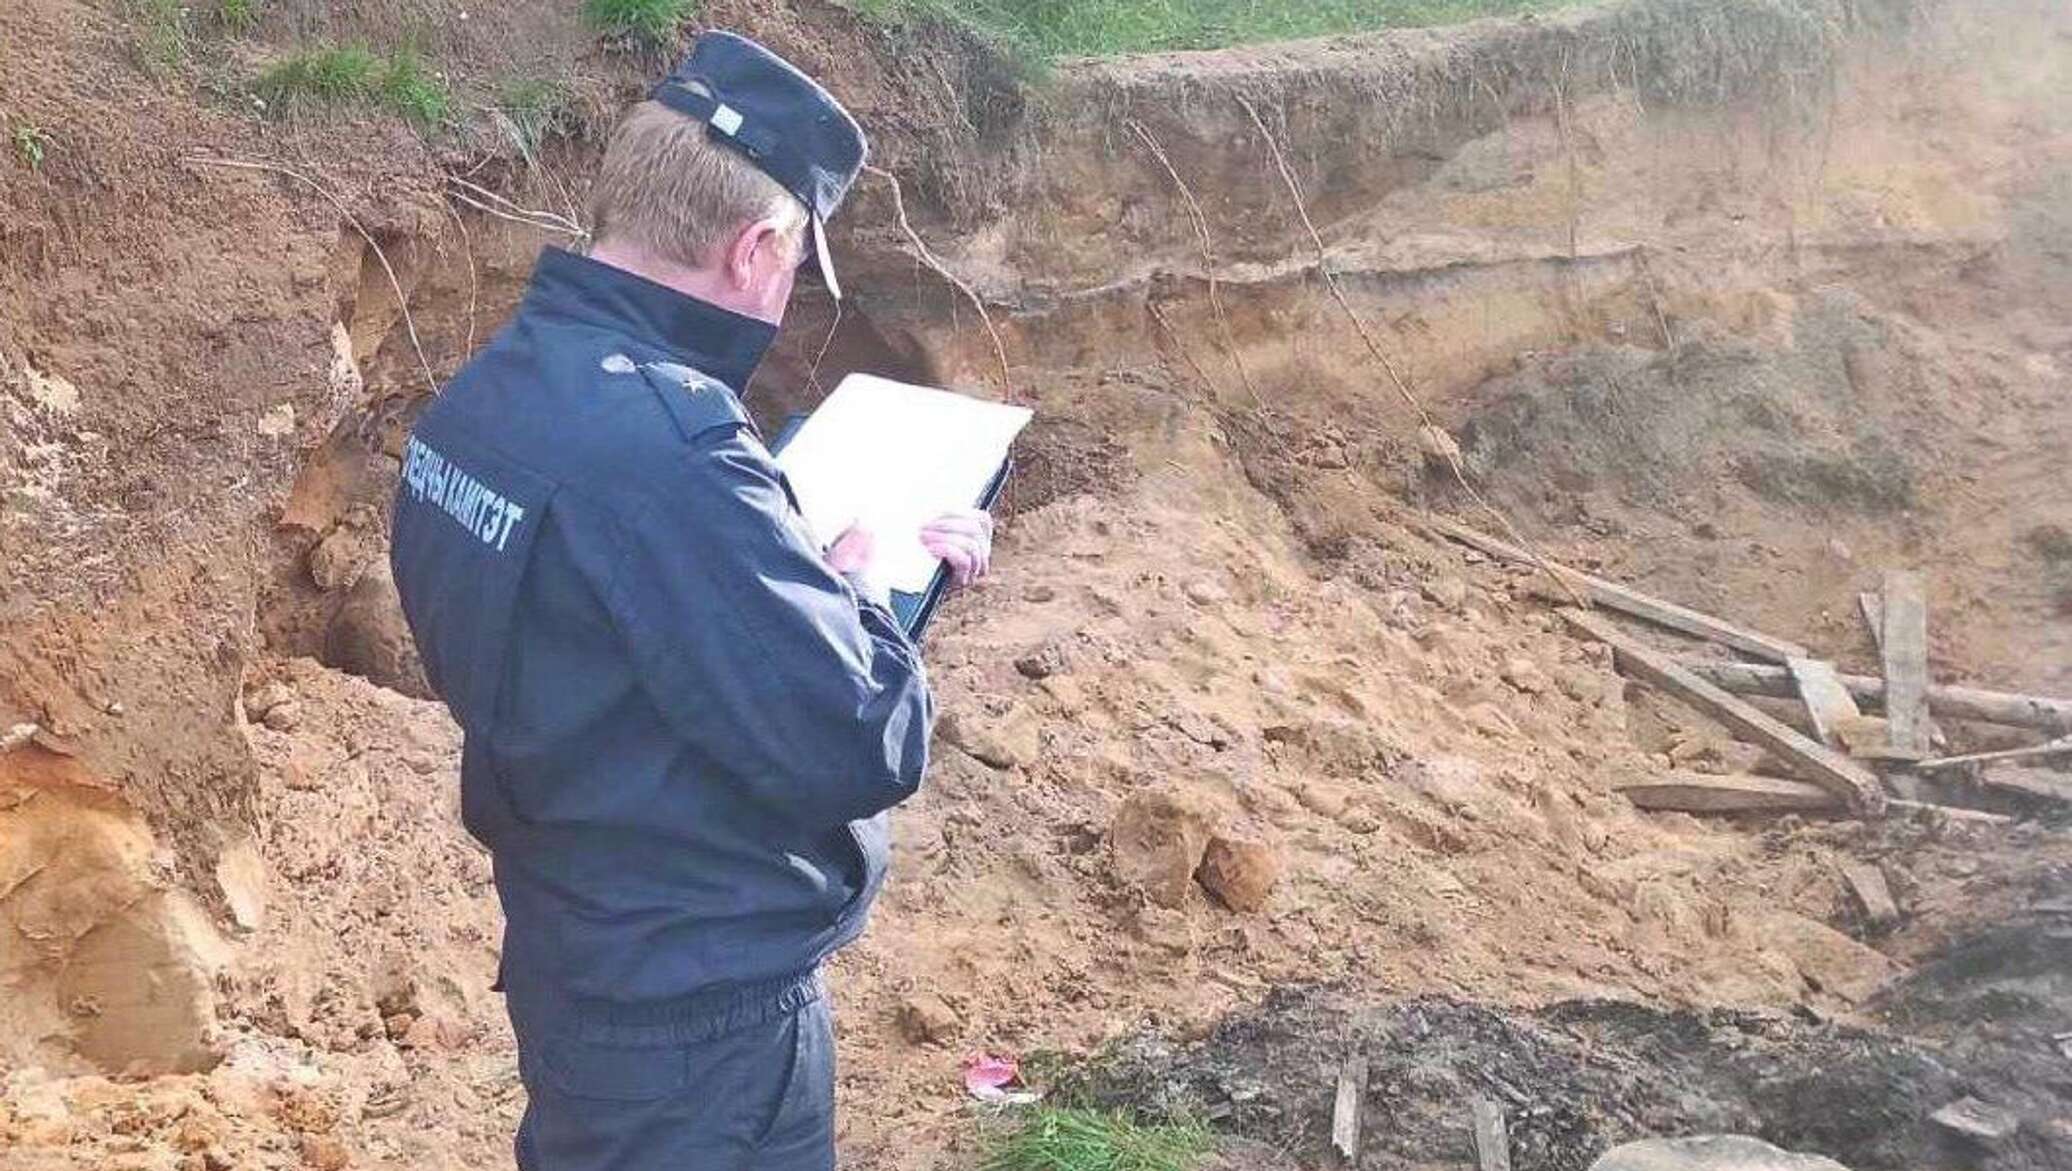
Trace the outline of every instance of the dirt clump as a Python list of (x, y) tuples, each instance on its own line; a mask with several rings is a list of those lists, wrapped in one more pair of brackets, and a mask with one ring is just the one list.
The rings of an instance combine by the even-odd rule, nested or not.
[[(208, 1070), (223, 1058), (223, 1039), (217, 1024), (218, 978), (230, 952), (199, 902), (176, 886), (146, 824), (120, 802), (90, 788), (66, 786), (19, 791), (0, 805), (0, 888), (11, 893), (0, 909), (11, 943), (0, 956), (0, 982), (9, 990), (0, 1020), (0, 1063), (26, 1066), (59, 1051), (76, 1053), (107, 1069), (138, 1076)], [(54, 772), (73, 763), (58, 757), (48, 761)]]
[(1230, 909), (1241, 912), (1256, 912), (1264, 909), (1283, 872), (1281, 855), (1275, 844), (1257, 834), (1220, 832), (1210, 839), (1197, 875), (1203, 887)]
[(1187, 899), (1210, 844), (1211, 829), (1219, 818), (1199, 800), (1172, 789), (1133, 793), (1123, 804), (1108, 835), (1113, 862), (1118, 878), (1163, 907), (1177, 907)]

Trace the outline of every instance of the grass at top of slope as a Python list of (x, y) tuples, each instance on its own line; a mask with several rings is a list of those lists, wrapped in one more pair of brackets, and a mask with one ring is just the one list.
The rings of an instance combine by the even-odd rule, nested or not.
[(853, 0), (858, 9), (884, 20), (933, 15), (967, 24), (1026, 59), (1045, 60), (1068, 56), (1102, 56), (1187, 49), (1202, 49), (1377, 29), (1442, 25), (1488, 16), (1513, 16), (1571, 6), (1582, 0)]

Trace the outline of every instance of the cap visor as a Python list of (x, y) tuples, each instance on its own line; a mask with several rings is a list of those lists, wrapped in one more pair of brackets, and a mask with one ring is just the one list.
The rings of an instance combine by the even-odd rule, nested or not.
[(824, 221), (815, 213), (809, 224), (808, 233), (812, 242), (812, 252), (821, 281), (833, 299), (840, 301), (842, 294), (827, 241), (827, 235)]

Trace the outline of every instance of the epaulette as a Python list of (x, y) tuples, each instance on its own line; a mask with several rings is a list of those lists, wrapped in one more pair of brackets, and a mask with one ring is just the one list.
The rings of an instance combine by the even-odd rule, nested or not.
[(750, 418), (734, 393), (721, 382), (693, 368), (675, 363), (657, 361), (638, 364), (637, 371), (647, 381), (675, 422), (683, 438), (688, 441), (705, 432), (718, 428), (753, 427)]

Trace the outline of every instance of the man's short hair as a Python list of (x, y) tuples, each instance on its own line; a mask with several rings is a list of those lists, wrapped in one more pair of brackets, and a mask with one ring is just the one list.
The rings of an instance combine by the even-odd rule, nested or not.
[(685, 267), (703, 267), (742, 225), (766, 218), (780, 218), (795, 255), (802, 246), (809, 214), (799, 200), (742, 156), (709, 140), (707, 126), (650, 99), (634, 106), (621, 120), (609, 140), (590, 200), (593, 239), (627, 243)]

